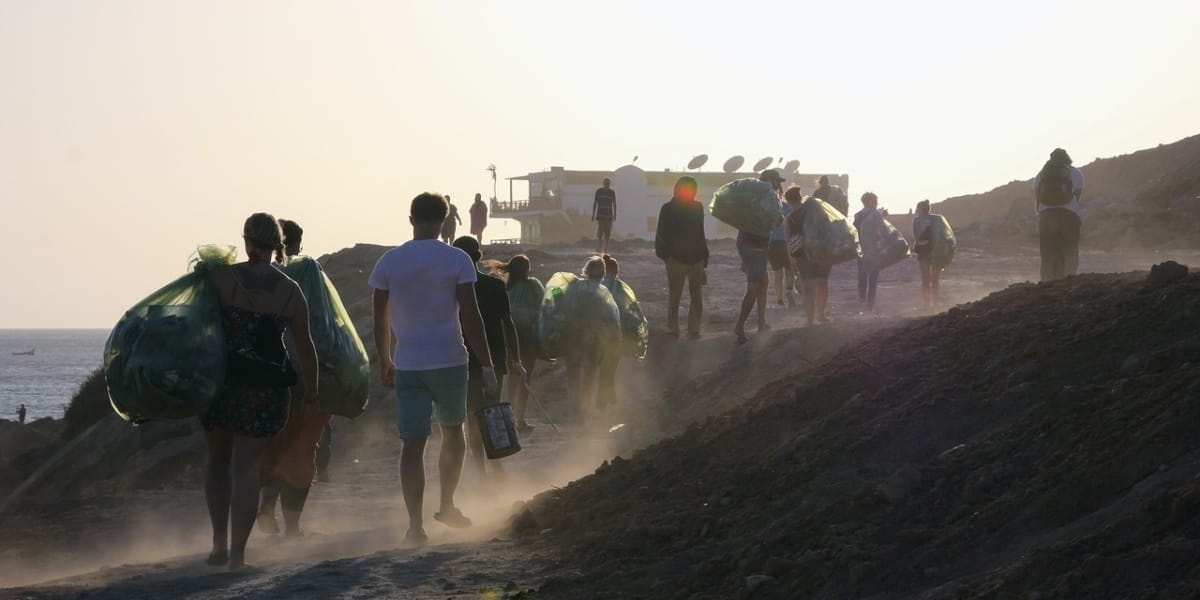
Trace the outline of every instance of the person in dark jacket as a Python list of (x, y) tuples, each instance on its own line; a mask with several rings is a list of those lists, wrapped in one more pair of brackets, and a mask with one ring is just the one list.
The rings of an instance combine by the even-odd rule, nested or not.
[(680, 336), (679, 311), (683, 289), (686, 282), (689, 292), (688, 325), (688, 335), (692, 340), (700, 337), (703, 309), (702, 286), (706, 284), (706, 270), (709, 254), (704, 229), (704, 208), (696, 198), (698, 186), (694, 178), (685, 176), (679, 178), (674, 187), (673, 198), (662, 206), (657, 223), (655, 246), (656, 256), (666, 263), (669, 293), (668, 314), (668, 332), (675, 337)]

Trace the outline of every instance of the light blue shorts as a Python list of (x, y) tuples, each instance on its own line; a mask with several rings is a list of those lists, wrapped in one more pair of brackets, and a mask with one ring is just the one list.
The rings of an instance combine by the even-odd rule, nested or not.
[(466, 418), (468, 386), (468, 365), (438, 369), (417, 371), (396, 370), (395, 375), (395, 388), (397, 400), (397, 423), (399, 435), (401, 439), (428, 437), (431, 433), (431, 419), (435, 418), (440, 426), (454, 426), (462, 424)]

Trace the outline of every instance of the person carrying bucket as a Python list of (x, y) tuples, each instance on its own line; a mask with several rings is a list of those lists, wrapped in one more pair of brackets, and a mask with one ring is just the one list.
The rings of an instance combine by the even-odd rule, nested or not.
[[(499, 388), (503, 389), (504, 376), (509, 372), (520, 379), (525, 377), (516, 330), (511, 314), (508, 296), (504, 282), (495, 276), (479, 272), (475, 284), (475, 293), (488, 341), (488, 349), (494, 365)], [(499, 402), (498, 394), (487, 395), (483, 385), (481, 363), (469, 346), (469, 367), (467, 409), (467, 437), (469, 450), (481, 481), (487, 478), (487, 461), (476, 412), (488, 406)], [(483, 256), (478, 240), (470, 236), (463, 236), (453, 241), (453, 246), (464, 251), (477, 266)], [(504, 471), (500, 462), (492, 460), (494, 474), (498, 475)]]

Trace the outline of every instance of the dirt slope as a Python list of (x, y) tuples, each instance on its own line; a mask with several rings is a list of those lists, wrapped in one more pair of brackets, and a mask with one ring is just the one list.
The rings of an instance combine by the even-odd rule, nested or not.
[(750, 404), (637, 454), (602, 466), (594, 475), (538, 497), (513, 529), (568, 554), (583, 571), (549, 582), (540, 592), (546, 598), (591, 597), (699, 598), (758, 597), (1009, 597), (1190, 596), (1199, 593), (1200, 438), (1194, 434), (1200, 419), (1200, 337), (1195, 328), (1200, 275), (1150, 285), (1145, 273), (1082, 276), (1051, 284), (1017, 285), (977, 302), (846, 347), (814, 379), (777, 382)]

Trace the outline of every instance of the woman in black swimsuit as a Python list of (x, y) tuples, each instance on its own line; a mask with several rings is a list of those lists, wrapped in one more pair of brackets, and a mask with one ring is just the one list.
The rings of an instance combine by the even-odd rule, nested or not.
[[(297, 284), (272, 265), (272, 255), (282, 259), (282, 238), (278, 222), (270, 214), (257, 213), (246, 219), (243, 236), (249, 260), (213, 271), (212, 276), (220, 301), (228, 363), (223, 392), (201, 419), (207, 433), (208, 459), (205, 493), (213, 529), (213, 548), (207, 563), (237, 569), (245, 565), (245, 546), (257, 514), (260, 460), (270, 438), (281, 431), (288, 417), (289, 387), (300, 381), (304, 384), (304, 409), (317, 405), (317, 356), (309, 332), (307, 303)], [(288, 361), (282, 335), (290, 328), (300, 369), (299, 377)]]

